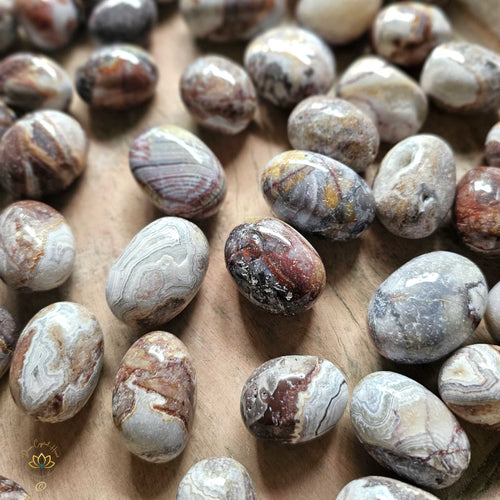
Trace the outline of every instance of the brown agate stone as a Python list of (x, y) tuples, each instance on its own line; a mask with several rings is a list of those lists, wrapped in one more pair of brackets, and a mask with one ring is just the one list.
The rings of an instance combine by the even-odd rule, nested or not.
[(0, 476), (0, 499), (5, 500), (29, 500), (30, 498), (26, 491), (17, 483), (12, 480), (2, 476)]
[(9, 367), (12, 356), (12, 353), (16, 344), (19, 333), (13, 318), (7, 310), (0, 307), (0, 378), (5, 374)]
[(8, 129), (15, 122), (16, 118), (15, 114), (4, 102), (0, 100), (0, 139)]

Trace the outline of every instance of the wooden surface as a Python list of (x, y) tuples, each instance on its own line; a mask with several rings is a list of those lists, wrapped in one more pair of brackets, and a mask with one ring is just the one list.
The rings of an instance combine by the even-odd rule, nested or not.
[[(162, 72), (155, 100), (148, 106), (122, 114), (92, 112), (75, 96), (71, 110), (90, 134), (91, 144), (88, 169), (82, 179), (64, 195), (47, 200), (67, 217), (76, 235), (78, 255), (71, 280), (55, 292), (22, 296), (0, 285), (0, 298), (22, 327), (39, 308), (59, 300), (73, 300), (86, 306), (98, 316), (105, 333), (105, 365), (98, 387), (88, 405), (73, 420), (53, 425), (33, 422), (14, 405), (9, 393), (7, 376), (0, 381), (0, 473), (19, 482), (37, 499), (174, 499), (178, 481), (196, 461), (215, 455), (229, 455), (247, 466), (261, 499), (334, 499), (339, 490), (352, 479), (382, 471), (357, 442), (350, 425), (347, 411), (334, 431), (312, 443), (290, 448), (257, 441), (244, 428), (239, 413), (239, 396), (244, 381), (259, 364), (275, 356), (295, 353), (320, 355), (334, 362), (345, 374), (351, 391), (360, 378), (374, 370), (389, 369), (408, 374), (435, 391), (438, 366), (400, 367), (378, 357), (368, 335), (365, 318), (368, 303), (376, 287), (395, 269), (418, 254), (438, 249), (457, 251), (471, 258), (483, 268), (491, 287), (500, 279), (499, 261), (481, 259), (464, 250), (448, 222), (435, 236), (416, 242), (393, 237), (377, 222), (361, 239), (343, 244), (310, 239), (323, 258), (328, 274), (328, 286), (313, 310), (297, 318), (281, 318), (262, 313), (240, 297), (223, 263), (223, 246), (230, 230), (247, 217), (270, 214), (258, 188), (262, 167), (276, 154), (289, 148), (286, 138), (286, 113), (262, 104), (257, 122), (237, 138), (227, 138), (197, 129), (183, 108), (176, 90), (181, 72), (200, 52), (221, 51), (241, 61), (243, 46), (234, 48), (194, 43), (174, 7), (166, 7), (150, 46)], [(228, 177), (228, 196), (218, 216), (200, 224), (211, 244), (211, 263), (200, 293), (187, 309), (165, 328), (183, 339), (195, 361), (198, 374), (198, 407), (191, 439), (183, 455), (168, 465), (149, 464), (129, 455), (111, 421), (111, 394), (115, 372), (124, 353), (141, 332), (122, 325), (109, 311), (104, 296), (104, 283), (110, 266), (136, 232), (159, 215), (131, 177), (128, 166), (128, 145), (145, 128), (166, 122), (186, 127), (198, 133), (221, 159)], [(468, 473), (454, 487), (436, 494), (442, 499), (500, 499), (500, 435), (465, 424), (472, 446), (472, 462)], [(482, 143), (496, 116), (465, 118), (432, 110), (424, 131), (440, 134), (451, 143), (457, 154), (459, 175), (482, 162)], [(461, 6), (454, 2), (448, 11), (459, 35), (500, 51), (500, 42)], [(22, 453), (35, 439), (52, 441), (58, 448), (59, 457), (49, 474), (34, 473)], [(93, 47), (82, 37), (76, 45), (57, 57), (71, 73), (90, 53)], [(367, 48), (366, 40), (336, 52), (340, 70)], [(482, 323), (472, 341), (492, 342)], [(46, 490), (37, 494), (34, 485), (43, 479)], [(376, 168), (372, 167), (366, 176), (370, 183)], [(499, 0), (487, 1), (500, 9)], [(3, 195), (3, 206), (10, 201)]]

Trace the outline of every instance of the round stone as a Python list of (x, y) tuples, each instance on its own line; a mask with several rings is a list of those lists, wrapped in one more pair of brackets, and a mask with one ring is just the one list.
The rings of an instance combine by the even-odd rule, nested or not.
[(496, 123), (489, 132), (487, 136), (485, 147), (486, 158), (488, 166), (496, 167), (500, 167), (500, 122)]
[(486, 311), (484, 316), (486, 325), (489, 332), (492, 337), (496, 343), (500, 343), (500, 281), (492, 288), (488, 296), (488, 301)]
[(10, 313), (5, 309), (0, 307), (0, 378), (6, 373), (9, 368), (13, 352), (17, 342), (20, 333), (16, 326), (15, 322)]

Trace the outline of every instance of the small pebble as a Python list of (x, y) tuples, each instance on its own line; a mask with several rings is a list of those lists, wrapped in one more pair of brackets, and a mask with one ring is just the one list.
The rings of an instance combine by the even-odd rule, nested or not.
[(349, 397), (349, 392), (344, 376), (330, 361), (313, 356), (284, 356), (268, 361), (255, 370), (245, 384), (241, 396), (241, 415), (249, 431), (257, 437), (282, 443), (293, 444), (309, 441), (329, 432), (337, 423), (344, 413)]
[(156, 331), (145, 335), (132, 345), (123, 358), (116, 375), (112, 400), (112, 408), (114, 424), (120, 432), (130, 452), (149, 462), (160, 463), (171, 461), (182, 453), (186, 445), (193, 422), (196, 404), (196, 374), (191, 357), (185, 345), (174, 335), (161, 331)]
[(271, 218), (257, 218), (238, 226), (230, 233), (225, 246), (225, 262), (228, 270), (243, 296), (255, 305), (273, 314), (292, 315), (299, 314), (310, 308), (324, 289), (326, 282), (325, 268), (319, 255), (309, 242), (289, 225), (277, 219)]
[(281, 21), (286, 11), (286, 0), (227, 0), (180, 0), (179, 8), (191, 32), (195, 37), (216, 42), (229, 42), (243, 40), (249, 40), (259, 33), (273, 27)]
[(487, 164), (493, 167), (500, 167), (500, 121), (489, 131), (486, 141), (485, 147)]
[(496, 343), (500, 343), (500, 282), (498, 282), (491, 290), (488, 296), (488, 301), (485, 316), (484, 315), (486, 326), (491, 336)]
[(191, 467), (181, 481), (176, 496), (176, 500), (256, 500), (257, 496), (251, 479), (245, 467), (235, 460), (227, 457), (216, 457), (208, 459), (202, 460)]
[(300, 0), (297, 5), (296, 12), (297, 20), (305, 27), (315, 32), (329, 43), (334, 44), (347, 44), (360, 37), (367, 31), (380, 8), (382, 4), (382, 0)]
[(463, 348), (454, 353), (443, 365), (439, 374), (439, 391), (441, 398), (456, 415), (471, 423), (481, 425), (491, 430), (500, 430), (500, 346), (484, 344), (475, 344)]
[(288, 138), (293, 148), (299, 150), (305, 150), (323, 154), (341, 162), (358, 172), (364, 172), (368, 166), (374, 162), (378, 152), (380, 140), (377, 129), (372, 120), (355, 106), (347, 101), (326, 96), (312, 96), (299, 103), (288, 118)]
[(102, 369), (104, 344), (102, 330), (95, 316), (84, 307), (73, 302), (59, 302), (44, 308), (32, 318), (20, 335), (13, 357), (10, 372), (10, 390), (16, 404), (26, 413), (36, 420), (51, 423), (61, 422), (71, 418), (83, 408), (91, 396), (97, 384)]
[(19, 484), (5, 477), (0, 476), (0, 500), (30, 500), (31, 497), (28, 494)]
[(426, 61), (421, 74), (421, 86), (426, 93), (438, 107), (454, 112), (484, 112), (495, 111), (500, 105), (500, 55), (482, 46), (466, 42), (451, 42), (440, 45), (434, 49)]
[(367, 183), (351, 169), (339, 162), (323, 155), (306, 151), (290, 151), (281, 154), (270, 161), (264, 171), (261, 182), (264, 197), (278, 217), (282, 218), (300, 230), (323, 236), (333, 240), (341, 241), (359, 237), (371, 224), (375, 216), (375, 201), (371, 190)]
[(0, 141), (0, 183), (5, 190), (16, 196), (23, 196), (33, 198), (39, 198), (63, 191), (81, 175), (86, 166), (88, 143), (85, 133), (79, 123), (72, 117), (62, 112), (53, 110), (34, 112), (18, 120), (3, 136)]
[(66, 71), (53, 60), (42, 55), (18, 52), (0, 61), (0, 96), (7, 105), (27, 111), (32, 111), (38, 109), (51, 109), (66, 110), (71, 102), (73, 90), (71, 81)]
[(150, 100), (154, 95), (158, 79), (158, 69), (151, 55), (141, 48), (133, 45), (117, 44), (103, 47), (96, 50), (85, 63), (76, 69), (75, 86), (80, 97), (92, 107), (113, 110), (122, 110), (137, 106)]
[(437, 251), (418, 256), (405, 264), (389, 276), (376, 291), (370, 303), (368, 313), (368, 321), (370, 333), (377, 349), (381, 355), (395, 362), (410, 364), (428, 363), (446, 356), (461, 345), (474, 331), (483, 317), (486, 308), (488, 291), (486, 281), (481, 271), (472, 261), (458, 254), (442, 251)]
[(246, 50), (244, 58), (245, 67), (255, 84), (259, 95), (277, 106), (288, 108), (295, 105), (311, 95), (324, 94), (328, 92), (333, 84), (335, 76), (335, 60), (330, 49), (321, 39), (311, 32), (300, 28), (290, 26), (274, 28), (268, 31), (251, 41)]
[(17, 36), (17, 19), (15, 11), (15, 7), (16, 0), (0, 0), (0, 53), (4, 52), (11, 47)]
[[(0, 378), (6, 373), (9, 368), (13, 352), (17, 342), (20, 333), (17, 328), (14, 320), (9, 312), (0, 306)], [(1, 493), (1, 486), (0, 491)]]
[(163, 125), (152, 128), (135, 139), (130, 147), (129, 162), (133, 176), (155, 205), (163, 212), (169, 215), (193, 219), (202, 219), (214, 215), (219, 209), (225, 197), (226, 191), (225, 173), (218, 159), (208, 147), (197, 137), (185, 129), (171, 125)]
[(408, 377), (388, 371), (373, 372), (361, 380), (353, 391), (350, 409), (351, 421), (358, 439), (373, 458), (384, 467), (389, 469), (398, 475), (420, 486), (439, 489), (448, 487), (457, 481), (468, 467), (470, 460), (470, 444), (466, 434), (456, 419), (441, 400), (423, 386)]
[(480, 167), (468, 171), (458, 184), (457, 189), (454, 210), (454, 220), (458, 233), (464, 244), (472, 250), (488, 255), (495, 256), (500, 255), (500, 170), (495, 167)]
[(139, 43), (143, 43), (147, 41), (156, 24), (158, 15), (155, 0), (101, 0), (94, 8), (88, 21), (88, 28), (91, 36), (101, 43), (106, 44), (118, 42)]
[(374, 23), (372, 31), (372, 39), (375, 52), (392, 63), (404, 66), (411, 66), (423, 63), (432, 50), (438, 45), (448, 41), (452, 34), (452, 27), (445, 14), (440, 8), (430, 5), (424, 5), (418, 2), (402, 2), (385, 7), (378, 15)]
[(338, 85), (338, 93), (340, 97), (353, 103), (372, 119), (378, 128), (381, 140), (393, 144), (417, 133), (421, 128), (427, 116), (428, 108), (427, 98), (422, 90), (414, 80), (398, 69), (379, 57), (368, 55), (358, 59), (346, 70)]
[(185, 106), (194, 118), (203, 126), (218, 132), (231, 135), (238, 134), (246, 128), (254, 117), (257, 107), (257, 97), (255, 88), (250, 78), (244, 69), (230, 60), (224, 57), (213, 55), (199, 58), (188, 67), (182, 76), (180, 86), (181, 97)]
[(13, 125), (16, 120), (16, 115), (13, 110), (11, 110), (0, 98), (0, 139), (8, 129)]
[(404, 140), (392, 148), (383, 159), (373, 186), (377, 215), (382, 224), (393, 234), (410, 239), (425, 238), (436, 231), (452, 207), (455, 195), (456, 175), (454, 153), (445, 141), (435, 135), (417, 135)]
[(175, 217), (164, 217), (154, 221), (141, 230), (126, 247), (109, 272), (106, 285), (106, 297), (109, 307), (117, 318), (130, 325), (138, 325), (144, 327), (157, 327), (163, 325), (181, 312), (192, 300), (200, 288), (208, 266), (209, 258), (209, 247), (206, 238), (201, 230), (191, 222)]

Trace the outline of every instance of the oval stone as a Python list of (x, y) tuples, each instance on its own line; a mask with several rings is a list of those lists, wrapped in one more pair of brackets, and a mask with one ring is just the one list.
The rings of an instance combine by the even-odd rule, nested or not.
[(370, 188), (362, 178), (352, 170), (338, 161), (316, 153), (305, 151), (290, 151), (281, 154), (270, 161), (263, 172), (261, 183), (265, 198), (277, 216), (285, 220), (300, 230), (323, 236), (333, 240), (341, 241), (359, 237), (371, 224), (375, 216), (375, 202)]
[(0, 99), (0, 139), (4, 134), (14, 123), (17, 117), (14, 111), (12, 110)]
[(16, 404), (26, 413), (36, 420), (53, 423), (63, 421), (71, 418), (82, 409), (89, 399), (97, 385), (103, 362), (103, 334), (96, 317), (83, 306), (70, 302), (58, 302), (43, 309), (34, 316), (21, 333), (13, 357), (10, 372), (10, 390)]
[(255, 370), (245, 384), (241, 396), (241, 413), (243, 420), (249, 431), (257, 437), (282, 443), (293, 444), (309, 441), (329, 432), (341, 418), (347, 405), (349, 394), (347, 384), (343, 375), (330, 361), (313, 356), (284, 356), (268, 361)]
[(358, 438), (370, 455), (383, 466), (420, 486), (439, 489), (450, 486), (460, 478), (469, 465), (471, 453), (469, 439), (457, 420), (441, 400), (423, 386), (408, 377), (390, 371), (382, 371), (370, 374), (361, 380), (353, 391), (350, 408), (351, 422)]
[(486, 281), (480, 269), (470, 260), (462, 256), (451, 252), (438, 251), (425, 254), (413, 259), (391, 274), (376, 291), (370, 303), (368, 311), (368, 322), (371, 336), (380, 354), (392, 361), (411, 364), (432, 362), (445, 356), (460, 346), (475, 330), (485, 313), (488, 289)]
[(12, 355), (20, 333), (16, 326), (16, 324), (10, 313), (5, 309), (0, 307), (0, 378), (6, 373), (10, 366)]
[(488, 133), (485, 145), (485, 151), (487, 163), (489, 166), (496, 167), (500, 167), (500, 122), (497, 122)]
[(191, 357), (185, 345), (174, 335), (161, 331), (156, 331), (145, 335), (135, 342), (123, 357), (115, 379), (112, 401), (113, 420), (130, 452), (149, 462), (160, 463), (171, 461), (182, 453), (186, 445), (193, 422), (196, 404), (196, 375)]
[(19, 484), (5, 477), (0, 476), (0, 498), (3, 500), (30, 500), (31, 497), (28, 494)]
[(500, 343), (500, 281), (489, 291), (487, 306), (484, 318), (488, 330), (491, 336), (496, 343)]

